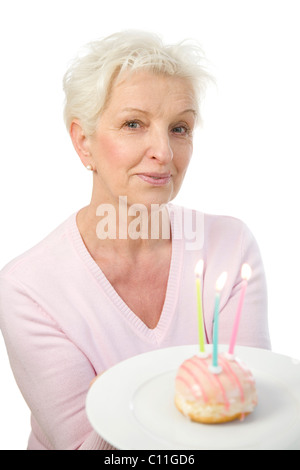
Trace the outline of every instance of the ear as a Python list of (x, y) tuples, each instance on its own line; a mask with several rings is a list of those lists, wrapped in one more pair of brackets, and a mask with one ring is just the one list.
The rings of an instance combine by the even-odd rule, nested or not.
[(70, 136), (74, 147), (82, 162), (85, 167), (89, 164), (91, 164), (91, 156), (89, 148), (89, 142), (88, 138), (85, 134), (79, 120), (76, 119), (72, 121), (70, 128)]

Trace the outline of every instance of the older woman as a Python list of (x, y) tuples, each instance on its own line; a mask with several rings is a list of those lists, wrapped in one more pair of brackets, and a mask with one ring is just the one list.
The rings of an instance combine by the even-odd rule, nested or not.
[(4, 267), (0, 277), (0, 315), (1, 327), (14, 375), (32, 414), (32, 430), (27, 449), (110, 449), (110, 445), (91, 429), (85, 414), (85, 400), (89, 385), (96, 376), (118, 362), (134, 355), (155, 349), (178, 345), (197, 343), (197, 321), (195, 312), (194, 267), (200, 258), (204, 259), (203, 286), (203, 304), (206, 340), (211, 343), (215, 281), (222, 271), (228, 271), (228, 279), (221, 296), (220, 325), (220, 342), (229, 342), (241, 287), (240, 266), (247, 261), (253, 270), (244, 306), (238, 341), (244, 345), (269, 348), (265, 278), (259, 250), (251, 233), (241, 221), (230, 217), (208, 215), (169, 204), (179, 191), (192, 155), (194, 129), (199, 120), (199, 100), (208, 77), (201, 64), (201, 55), (195, 46), (185, 43), (166, 47), (156, 35), (136, 32), (124, 32), (90, 44), (71, 66), (64, 79), (64, 89), (66, 94), (65, 121), (74, 146), (83, 164), (93, 175), (93, 186), (90, 204), (71, 216), (39, 244)]

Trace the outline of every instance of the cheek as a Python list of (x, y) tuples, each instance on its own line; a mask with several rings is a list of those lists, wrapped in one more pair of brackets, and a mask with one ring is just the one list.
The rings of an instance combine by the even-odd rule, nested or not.
[(97, 164), (102, 168), (107, 167), (117, 167), (123, 161), (124, 163), (124, 151), (122, 147), (118, 143), (116, 140), (108, 136), (101, 136), (101, 138), (97, 140), (95, 150), (93, 154)]
[(192, 156), (193, 150), (193, 145), (192, 143), (188, 143), (188, 144), (178, 147), (175, 154), (174, 155), (174, 161), (176, 157), (176, 159), (175, 163), (178, 170), (184, 172), (187, 168), (190, 162)]
[(124, 168), (131, 165), (135, 160), (136, 155), (138, 155), (138, 150), (137, 145), (133, 142), (124, 142), (123, 139), (119, 139), (114, 136), (102, 136), (97, 143), (97, 150), (96, 155), (97, 162), (102, 166), (104, 165), (109, 167), (120, 168)]

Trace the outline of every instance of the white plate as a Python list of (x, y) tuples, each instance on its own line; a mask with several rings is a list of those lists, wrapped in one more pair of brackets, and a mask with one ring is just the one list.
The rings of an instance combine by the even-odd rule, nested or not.
[[(94, 429), (107, 441), (119, 449), (165, 449), (189, 450), (212, 449), (250, 449), (273, 450), (300, 449), (300, 361), (264, 350), (254, 348), (236, 347), (235, 354), (250, 367), (255, 377), (259, 402), (254, 412), (242, 422), (238, 421), (224, 424), (206, 425), (192, 422), (181, 414), (174, 405), (174, 383), (177, 370), (183, 361), (198, 352), (198, 346), (180, 346), (146, 353), (121, 362), (110, 369), (97, 379), (88, 392), (86, 404), (87, 416)], [(219, 346), (220, 351), (228, 350), (226, 346)], [(211, 347), (207, 345), (207, 350), (211, 352)]]

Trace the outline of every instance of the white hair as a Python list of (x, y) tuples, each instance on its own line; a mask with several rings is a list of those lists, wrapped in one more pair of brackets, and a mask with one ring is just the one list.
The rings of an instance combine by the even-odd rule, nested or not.
[(175, 45), (164, 45), (160, 37), (155, 34), (142, 31), (129, 30), (114, 34), (106, 38), (92, 42), (86, 45), (71, 64), (64, 77), (63, 84), (65, 95), (64, 120), (68, 131), (74, 118), (79, 120), (85, 133), (90, 136), (95, 132), (98, 120), (107, 102), (113, 84), (120, 80), (125, 71), (149, 70), (153, 73), (185, 78), (190, 81), (199, 114), (199, 106), (208, 81), (212, 78), (203, 66), (204, 56), (201, 48), (196, 42), (187, 40)]

